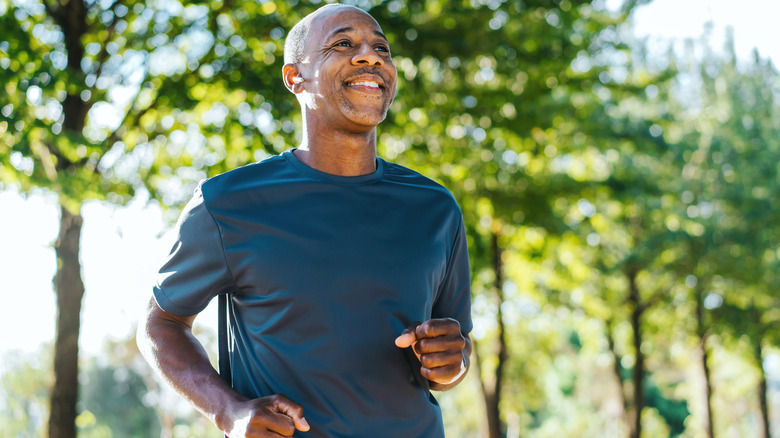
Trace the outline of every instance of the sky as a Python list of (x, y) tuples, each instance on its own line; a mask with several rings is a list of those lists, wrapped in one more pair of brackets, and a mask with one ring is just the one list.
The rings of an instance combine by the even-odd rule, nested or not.
[(654, 0), (648, 5), (639, 7), (634, 17), (634, 31), (636, 35), (652, 37), (656, 42), (676, 40), (675, 48), (681, 50), (685, 38), (699, 39), (705, 32), (708, 21), (713, 24), (709, 40), (712, 48), (718, 52), (724, 45), (727, 25), (734, 29), (734, 44), (739, 57), (752, 56), (753, 49), (758, 47), (761, 57), (771, 58), (775, 67), (780, 67), (780, 31), (777, 26), (777, 17), (780, 17), (780, 0)]
[[(106, 338), (125, 339), (135, 330), (138, 317), (149, 300), (156, 270), (172, 244), (171, 234), (163, 221), (160, 208), (139, 199), (121, 208), (95, 202), (86, 203), (83, 210), (84, 223), (81, 256), (86, 289), (82, 314), (81, 350), (89, 354), (98, 354)], [(13, 350), (35, 352), (42, 343), (54, 341), (55, 303), (52, 280), (55, 270), (53, 243), (57, 236), (59, 212), (54, 195), (39, 192), (24, 197), (12, 190), (0, 191), (0, 289), (5, 302), (0, 307), (0, 355)], [(738, 56), (747, 58), (756, 46), (763, 57), (772, 57), (775, 66), (780, 65), (780, 34), (773, 20), (780, 16), (780, 0), (656, 0), (639, 8), (634, 17), (634, 33), (661, 47), (672, 43), (680, 50), (685, 38), (698, 38), (704, 33), (707, 22), (713, 22), (711, 33), (711, 47), (718, 50), (723, 46), (726, 25), (733, 28)], [(211, 305), (198, 319), (196, 323), (216, 327), (216, 313)]]

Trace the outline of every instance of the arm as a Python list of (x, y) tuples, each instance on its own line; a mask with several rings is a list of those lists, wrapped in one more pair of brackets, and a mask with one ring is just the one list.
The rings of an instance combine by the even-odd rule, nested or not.
[(451, 389), (458, 385), (464, 378), (470, 366), (470, 356), (472, 349), (472, 342), (469, 335), (462, 333), (458, 321), (450, 318), (430, 319), (423, 323), (416, 323), (406, 329), (395, 341), (396, 345), (400, 348), (412, 347), (421, 365), (421, 375), (430, 381), (431, 390), (443, 391)]
[(303, 407), (282, 395), (277, 395), (256, 399), (248, 399), (233, 389), (222, 379), (211, 365), (204, 349), (192, 333), (192, 326), (195, 316), (179, 317), (162, 310), (152, 298), (140, 325), (137, 336), (138, 346), (143, 356), (156, 372), (178, 393), (219, 428), (223, 432), (231, 437), (267, 437), (292, 436), (295, 430), (308, 431), (309, 427), (303, 415)]

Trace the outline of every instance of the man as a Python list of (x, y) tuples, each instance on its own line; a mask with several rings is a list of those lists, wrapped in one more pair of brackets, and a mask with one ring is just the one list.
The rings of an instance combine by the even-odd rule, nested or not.
[[(450, 192), (419, 174), (376, 157), (376, 125), (383, 120), (396, 92), (396, 72), (385, 36), (372, 17), (358, 8), (329, 4), (301, 20), (287, 36), (283, 80), (302, 105), (303, 133), (299, 148), (203, 181), (178, 221), (178, 239), (161, 271), (137, 339), (147, 361), (187, 400), (230, 437), (444, 437), (440, 409), (428, 390), (449, 390), (463, 380), (472, 346), (468, 257), (461, 213)], [(196, 315), (218, 294), (230, 294), (230, 311), (232, 388), (220, 378), (190, 330)]]

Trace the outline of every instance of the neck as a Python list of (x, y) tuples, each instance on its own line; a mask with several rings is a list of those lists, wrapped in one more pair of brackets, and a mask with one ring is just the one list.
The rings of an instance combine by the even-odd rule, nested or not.
[(325, 129), (319, 129), (306, 121), (304, 116), (303, 136), (300, 145), (295, 152), (295, 156), (306, 165), (319, 171), (334, 175), (345, 176), (357, 176), (370, 174), (376, 170), (376, 127), (365, 131), (349, 132), (343, 130)]

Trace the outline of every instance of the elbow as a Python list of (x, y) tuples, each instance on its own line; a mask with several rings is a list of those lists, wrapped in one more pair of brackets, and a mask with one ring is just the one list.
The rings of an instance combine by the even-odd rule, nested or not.
[(150, 325), (150, 316), (148, 310), (140, 316), (136, 333), (136, 344), (143, 357), (148, 361), (149, 359), (149, 353), (151, 350), (151, 339), (149, 327)]

